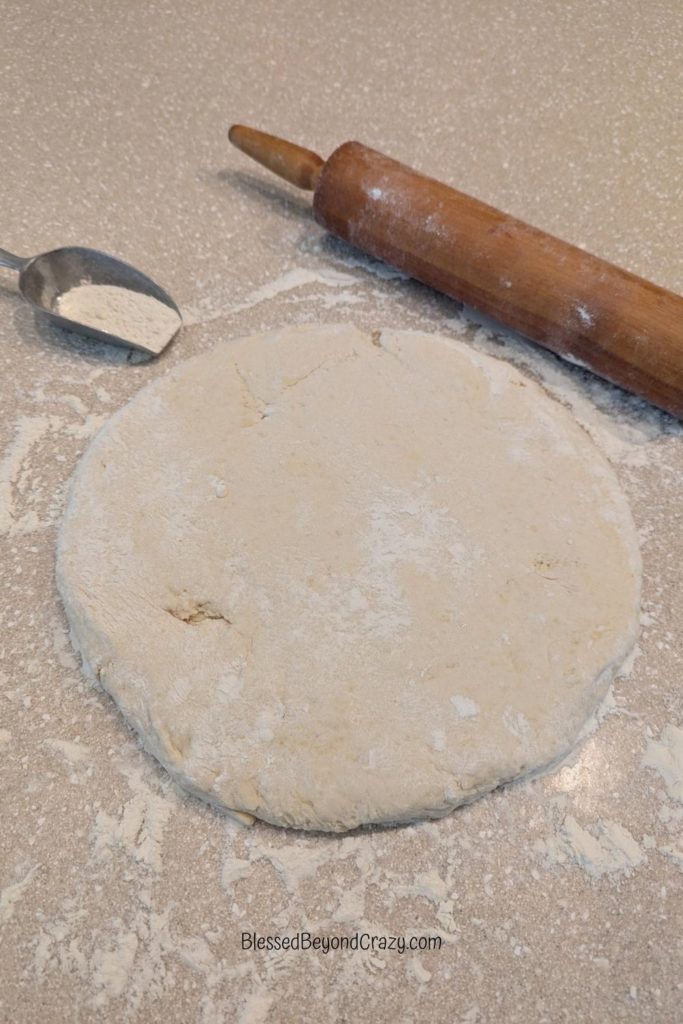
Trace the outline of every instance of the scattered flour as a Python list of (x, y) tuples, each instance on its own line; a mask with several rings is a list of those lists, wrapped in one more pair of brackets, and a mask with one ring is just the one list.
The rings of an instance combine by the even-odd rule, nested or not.
[(649, 740), (643, 759), (643, 765), (658, 772), (663, 779), (670, 797), (675, 800), (683, 803), (683, 729), (668, 723), (663, 729), (659, 740)]
[(576, 307), (576, 312), (581, 323), (585, 327), (595, 326), (595, 316), (585, 305), (577, 304)]
[(176, 311), (154, 297), (124, 287), (88, 283), (77, 286), (59, 297), (55, 312), (69, 320), (123, 339), (132, 345), (159, 354), (178, 331), (182, 322)]
[(238, 1019), (237, 1024), (265, 1024), (271, 1008), (276, 998), (267, 992), (264, 986), (259, 986), (258, 990), (250, 994), (247, 998)]
[(454, 695), (449, 699), (457, 714), (461, 718), (468, 718), (476, 716), (480, 712), (480, 707), (475, 701), (468, 697), (460, 695)]
[(28, 870), (23, 879), (6, 887), (0, 891), (0, 926), (6, 924), (13, 916), (16, 903), (21, 899), (40, 865), (35, 865)]
[[(78, 421), (53, 414), (25, 415), (17, 417), (13, 425), (13, 436), (0, 457), (0, 535), (12, 538), (41, 531), (52, 525), (63, 511), (62, 496), (59, 488), (44, 488), (46, 446), (51, 451), (58, 448), (63, 437), (79, 440), (88, 439), (100, 428), (105, 418), (67, 402), (74, 413), (83, 418)], [(48, 402), (46, 397), (38, 395), (39, 402)], [(61, 435), (60, 442), (54, 439)], [(47, 461), (53, 461), (50, 455)]]
[(417, 876), (414, 884), (410, 890), (411, 895), (419, 896), (423, 897), (433, 903), (438, 907), (447, 896), (447, 886), (446, 882), (434, 868)]
[(317, 271), (305, 268), (296, 268), (285, 273), (273, 281), (265, 284), (248, 294), (243, 302), (233, 307), (231, 312), (235, 313), (252, 307), (262, 302), (270, 300), (283, 293), (306, 286), (314, 284), (320, 284), (335, 287), (347, 287), (357, 283), (356, 279), (351, 275), (328, 269)]
[(14, 439), (5, 450), (0, 466), (0, 535), (5, 534), (10, 536), (30, 532), (40, 528), (40, 521), (35, 511), (30, 508), (22, 515), (17, 508), (15, 493), (21, 490), (24, 482), (22, 478), (24, 465), (32, 450), (45, 435), (61, 427), (61, 419), (53, 415), (40, 415), (36, 416), (22, 416), (16, 420)]
[(47, 739), (45, 742), (47, 746), (64, 757), (66, 761), (72, 765), (78, 765), (90, 760), (90, 751), (87, 746), (79, 742), (56, 739)]
[(347, 889), (342, 896), (339, 905), (332, 915), (332, 919), (335, 923), (355, 927), (362, 925), (365, 915), (365, 906), (366, 894), (364, 886), (356, 886)]
[(96, 1002), (102, 1006), (108, 999), (120, 996), (126, 991), (138, 949), (138, 938), (134, 931), (126, 931), (117, 921), (119, 926), (109, 948), (100, 948), (95, 951), (91, 964), (93, 986), (100, 991)]
[(252, 863), (249, 859), (238, 858), (227, 855), (223, 861), (221, 879), (223, 888), (230, 891), (236, 882), (249, 875), (251, 871)]
[(643, 468), (651, 462), (653, 442), (666, 436), (683, 437), (683, 424), (649, 403), (625, 392), (587, 371), (569, 369), (567, 362), (515, 334), (503, 333), (504, 328), (487, 320), (483, 322), (473, 313), (466, 315), (461, 314), (445, 321), (446, 326), (478, 350), (508, 361), (532, 375), (555, 397), (570, 408), (578, 421), (610, 460), (632, 468)]
[(112, 851), (119, 849), (131, 860), (158, 874), (162, 869), (162, 847), (164, 830), (175, 806), (175, 799), (169, 790), (156, 793), (144, 779), (142, 770), (131, 769), (126, 773), (133, 795), (123, 806), (119, 815), (113, 815), (100, 808), (96, 813), (92, 836), (95, 854), (104, 857), (110, 855)]
[(382, 280), (391, 280), (405, 281), (410, 280), (409, 276), (404, 272), (395, 267), (368, 256), (362, 255), (355, 256), (345, 252), (343, 257), (340, 258), (340, 262), (345, 266), (351, 268), (358, 268)]
[(659, 852), (660, 852), (676, 863), (681, 868), (683, 868), (683, 849), (681, 849), (669, 844), (663, 844), (658, 847)]
[(332, 858), (336, 858), (337, 853), (330, 844), (321, 847), (316, 844), (306, 843), (289, 843), (276, 848), (270, 847), (260, 847), (252, 848), (252, 857), (255, 853), (254, 859), (267, 859), (277, 871), (286, 887), (290, 892), (295, 891), (302, 881), (315, 875), (320, 866)]
[(646, 857), (636, 840), (626, 828), (616, 822), (600, 819), (586, 828), (582, 827), (570, 814), (552, 837), (534, 842), (534, 849), (550, 864), (576, 864), (588, 874), (597, 878), (607, 874), (627, 874), (644, 862)]
[(271, 282), (267, 282), (248, 293), (242, 301), (235, 303), (207, 297), (187, 306), (183, 311), (183, 320), (189, 325), (210, 323), (226, 316), (236, 314), (273, 299), (282, 294), (313, 285), (319, 285), (328, 288), (340, 288), (345, 289), (358, 283), (357, 279), (352, 275), (330, 269), (316, 270), (301, 267), (287, 271)]
[(415, 957), (411, 959), (410, 968), (414, 977), (420, 984), (424, 984), (430, 981), (432, 976), (431, 972), (425, 969), (418, 957)]

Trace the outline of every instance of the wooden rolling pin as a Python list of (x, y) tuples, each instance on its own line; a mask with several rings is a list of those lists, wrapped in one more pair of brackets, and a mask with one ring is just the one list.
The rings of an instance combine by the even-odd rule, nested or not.
[(357, 142), (345, 142), (325, 161), (313, 152), (254, 129), (235, 124), (228, 135), (234, 145), (294, 185), (314, 191), (313, 213), (319, 224), (350, 243), (452, 297), (466, 303), (560, 355), (637, 394), (679, 417), (683, 417), (683, 298), (512, 217)]

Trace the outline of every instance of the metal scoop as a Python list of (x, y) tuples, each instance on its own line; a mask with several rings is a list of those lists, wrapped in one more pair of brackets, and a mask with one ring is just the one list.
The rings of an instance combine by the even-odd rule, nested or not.
[(170, 296), (147, 276), (128, 264), (100, 251), (78, 246), (57, 249), (31, 258), (22, 258), (0, 249), (0, 265), (19, 272), (18, 288), (21, 294), (29, 303), (61, 327), (92, 338), (137, 349), (152, 355), (158, 355), (174, 337), (182, 325), (180, 310)]

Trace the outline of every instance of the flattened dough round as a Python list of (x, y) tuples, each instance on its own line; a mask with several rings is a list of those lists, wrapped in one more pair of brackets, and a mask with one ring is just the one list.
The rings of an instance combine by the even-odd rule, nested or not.
[(217, 805), (282, 825), (340, 831), (368, 822), (393, 822), (438, 815), (515, 777), (551, 764), (569, 750), (636, 638), (641, 564), (631, 514), (611, 468), (567, 411), (512, 367), (448, 339), (416, 332), (361, 332), (349, 326), (299, 326), (227, 343), (184, 363), (142, 391), (107, 423), (88, 449), (75, 476), (59, 542), (58, 581), (84, 668), (109, 691), (148, 749), (185, 788)]

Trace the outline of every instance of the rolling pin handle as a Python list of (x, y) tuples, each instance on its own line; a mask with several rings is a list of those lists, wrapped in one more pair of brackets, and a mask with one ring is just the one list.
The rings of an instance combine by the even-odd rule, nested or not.
[(307, 190), (314, 190), (324, 164), (323, 159), (314, 152), (272, 135), (241, 125), (232, 125), (228, 135), (230, 142), (243, 152), (296, 187)]

